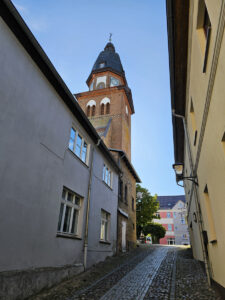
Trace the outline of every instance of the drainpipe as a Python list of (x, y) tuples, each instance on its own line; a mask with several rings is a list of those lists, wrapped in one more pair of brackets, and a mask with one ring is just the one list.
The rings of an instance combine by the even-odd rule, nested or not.
[[(91, 188), (92, 178), (93, 164), (94, 150), (94, 145), (93, 148), (91, 152), (90, 169), (89, 177), (88, 190), (87, 204), (86, 217), (85, 233), (84, 242), (84, 270), (88, 269), (87, 268), (87, 260), (88, 242), (88, 231), (89, 221), (90, 203)], [(96, 145), (99, 146), (101, 139), (98, 139), (98, 141)]]
[[(200, 205), (197, 188), (196, 189), (196, 184), (194, 184), (195, 198), (197, 212), (198, 220), (200, 235), (201, 244), (203, 252), (203, 256), (206, 272), (209, 286), (211, 286), (210, 272), (208, 259), (207, 258), (202, 232), (203, 232), (202, 220), (201, 216)], [(190, 163), (191, 173), (192, 177), (194, 174), (194, 170), (191, 152), (191, 149), (189, 137), (187, 129), (187, 126), (185, 118), (183, 115), (176, 114), (174, 109), (173, 108), (172, 113), (174, 117), (182, 119), (186, 142), (187, 142), (188, 155)]]

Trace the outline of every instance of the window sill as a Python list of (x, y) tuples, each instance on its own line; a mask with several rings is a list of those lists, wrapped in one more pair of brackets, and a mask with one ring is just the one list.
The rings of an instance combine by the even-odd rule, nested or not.
[(89, 166), (78, 156), (69, 148), (68, 149), (69, 153), (70, 153), (75, 157), (87, 168), (89, 168)]
[(56, 237), (68, 238), (73, 239), (83, 240), (82, 239), (81, 237), (77, 235), (73, 235), (65, 233), (58, 233), (57, 232)]
[(111, 242), (102, 240), (100, 240), (99, 243), (110, 245), (111, 245)]
[(112, 190), (111, 186), (110, 186), (106, 183), (105, 182), (103, 179), (102, 181), (106, 187), (107, 187), (111, 190)]

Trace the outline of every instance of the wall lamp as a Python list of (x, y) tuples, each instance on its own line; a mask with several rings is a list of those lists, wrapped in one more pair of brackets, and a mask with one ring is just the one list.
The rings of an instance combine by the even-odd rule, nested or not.
[(183, 186), (179, 184), (179, 181), (187, 180), (191, 181), (198, 186), (197, 177), (198, 176), (193, 176), (185, 177), (183, 173), (184, 173), (184, 165), (181, 163), (175, 163), (177, 164), (173, 164), (173, 166), (172, 166), (174, 170), (175, 171), (177, 184), (182, 187), (183, 187)]

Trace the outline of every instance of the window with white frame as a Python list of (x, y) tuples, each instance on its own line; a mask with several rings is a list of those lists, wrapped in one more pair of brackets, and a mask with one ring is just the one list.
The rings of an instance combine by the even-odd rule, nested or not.
[(155, 217), (158, 218), (160, 218), (160, 213), (158, 211), (156, 214), (155, 212)]
[(172, 225), (170, 224), (168, 224), (168, 231), (172, 231)]
[(167, 212), (167, 218), (171, 218), (171, 213), (169, 212)]
[(100, 239), (102, 241), (109, 241), (110, 224), (110, 214), (103, 210), (101, 210), (101, 222)]
[(175, 245), (175, 238), (167, 238), (167, 244), (170, 245)]
[(186, 224), (185, 219), (184, 217), (181, 217), (181, 224)]
[(112, 183), (112, 172), (104, 163), (103, 167), (103, 171), (102, 178), (105, 183), (110, 187), (111, 187)]
[(87, 163), (88, 145), (84, 138), (80, 135), (78, 131), (72, 127), (71, 130), (70, 134), (69, 149), (78, 156), (81, 160), (87, 164)]
[(73, 235), (77, 235), (78, 233), (78, 226), (79, 214), (81, 207), (82, 200), (81, 197), (64, 187), (63, 189), (61, 203), (59, 216), (58, 225), (58, 229), (57, 229), (59, 233), (64, 233)]

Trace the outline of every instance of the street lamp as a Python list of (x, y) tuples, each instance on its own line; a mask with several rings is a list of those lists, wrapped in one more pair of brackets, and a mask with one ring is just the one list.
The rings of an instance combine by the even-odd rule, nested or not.
[(176, 180), (178, 185), (184, 187), (178, 183), (180, 181), (187, 180), (191, 181), (198, 186), (197, 177), (198, 176), (191, 176), (185, 177), (183, 173), (184, 173), (184, 167), (183, 163), (175, 163), (177, 164), (173, 164), (173, 166), (172, 166), (175, 172), (176, 176)]

